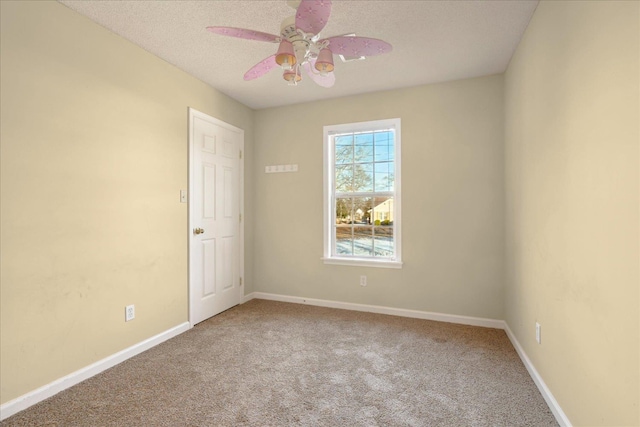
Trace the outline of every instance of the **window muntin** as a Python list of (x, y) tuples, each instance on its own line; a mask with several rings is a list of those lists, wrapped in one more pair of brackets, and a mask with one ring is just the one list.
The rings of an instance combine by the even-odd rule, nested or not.
[(400, 252), (400, 208), (399, 204), (400, 188), (399, 183), (400, 119), (387, 120), (325, 127), (325, 262), (339, 261), (343, 263), (398, 267), (401, 263)]

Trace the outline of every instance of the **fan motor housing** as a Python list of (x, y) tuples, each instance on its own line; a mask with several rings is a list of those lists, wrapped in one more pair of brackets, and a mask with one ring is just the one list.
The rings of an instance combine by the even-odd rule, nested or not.
[(293, 42), (293, 38), (297, 37), (301, 37), (296, 29), (295, 20), (295, 15), (293, 15), (284, 19), (281, 24), (281, 34), (283, 38), (289, 40), (287, 41)]
[(295, 18), (295, 14), (283, 20), (281, 26), (281, 37), (292, 43), (297, 61), (300, 63), (305, 59), (311, 43), (296, 29)]

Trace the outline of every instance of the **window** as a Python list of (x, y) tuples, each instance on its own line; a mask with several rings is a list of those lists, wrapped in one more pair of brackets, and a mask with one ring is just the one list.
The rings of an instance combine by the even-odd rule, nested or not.
[(400, 167), (400, 119), (384, 120), (324, 127), (324, 258), (325, 263), (401, 268)]

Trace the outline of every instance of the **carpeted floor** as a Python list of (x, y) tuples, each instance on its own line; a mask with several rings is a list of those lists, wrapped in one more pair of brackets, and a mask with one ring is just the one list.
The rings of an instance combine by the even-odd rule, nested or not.
[(187, 332), (3, 421), (0, 426), (366, 426), (557, 426), (555, 420), (504, 332), (500, 330), (262, 300), (253, 300), (203, 322)]

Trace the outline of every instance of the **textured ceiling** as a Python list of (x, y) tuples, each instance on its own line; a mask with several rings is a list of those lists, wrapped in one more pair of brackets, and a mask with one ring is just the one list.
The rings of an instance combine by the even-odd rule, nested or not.
[(277, 44), (220, 36), (206, 31), (206, 26), (227, 26), (247, 28), (278, 35), (281, 21), (295, 12), (283, 1), (254, 0), (248, 1), (221, 0), (211, 1), (90, 1), (58, 0), (63, 4), (250, 107), (255, 109), (292, 104), (356, 94), (474, 77), (504, 72), (537, 5), (538, 0), (498, 1), (442, 1), (368, 0), (346, 1), (334, 0), (330, 19), (322, 33), (322, 38), (350, 33), (385, 40), (393, 46), (393, 51), (385, 55), (370, 57), (363, 61), (344, 63), (335, 57), (336, 84), (331, 88), (321, 88), (306, 77), (297, 87), (288, 86), (277, 69), (262, 78), (248, 82), (243, 80), (244, 73), (254, 65), (277, 51)]

